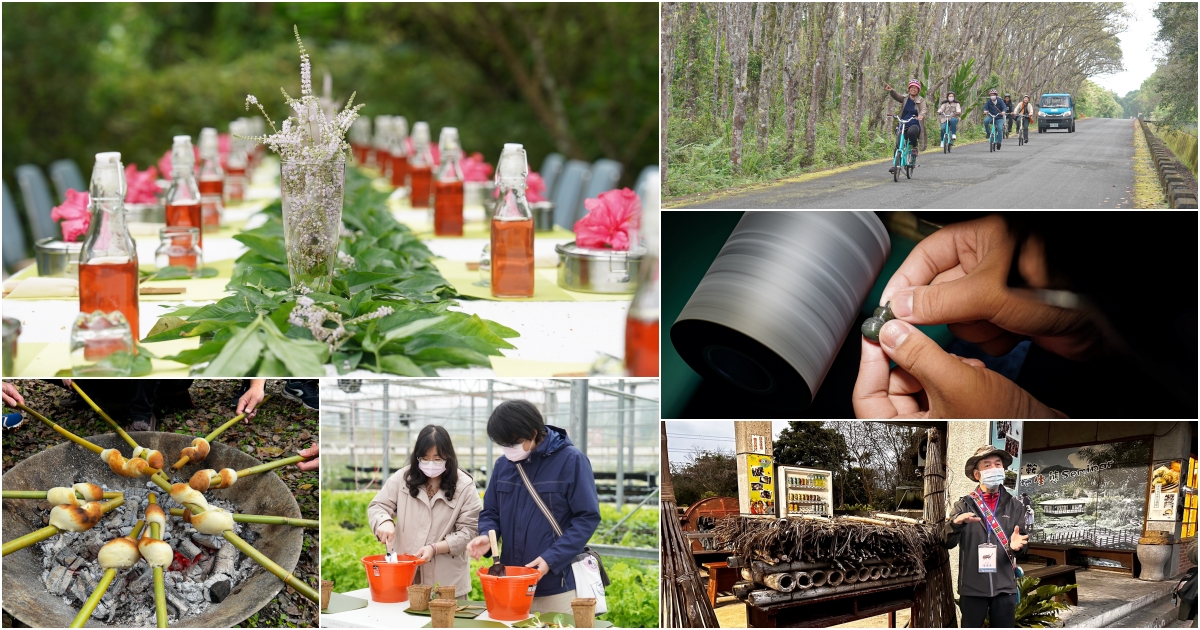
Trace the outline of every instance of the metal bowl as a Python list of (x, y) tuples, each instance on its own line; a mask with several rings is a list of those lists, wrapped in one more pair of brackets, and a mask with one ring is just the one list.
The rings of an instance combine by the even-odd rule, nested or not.
[(48, 236), (35, 242), (36, 263), (39, 276), (78, 278), (78, 263), (83, 244), (79, 242), (68, 243)]
[(160, 203), (149, 204), (143, 203), (141, 204), (126, 204), (126, 219), (130, 222), (161, 223), (165, 223), (165, 205)]
[(631, 294), (636, 292), (639, 266), (645, 251), (621, 251), (602, 249), (581, 248), (574, 241), (557, 245), (555, 249), (559, 256), (558, 273), (558, 283), (562, 288), (579, 292), (614, 294)]
[[(61, 444), (37, 453), (18, 463), (2, 476), (5, 489), (41, 490), (86, 480), (95, 483), (105, 482), (115, 491), (134, 488), (145, 489), (146, 478), (130, 479), (114, 475), (97, 455), (65, 440)], [(78, 611), (58, 597), (50, 597), (41, 582), (42, 556), (30, 547), (4, 557), (3, 576), (3, 608), (16, 618), (32, 627), (67, 627)], [(209, 606), (203, 613), (187, 617), (178, 627), (228, 628), (240, 623), (275, 598), (285, 584), (267, 570), (257, 570), (219, 604)], [(209, 496), (236, 502), (243, 513), (282, 516), (299, 518), (301, 513), (293, 494), (276, 474), (264, 473), (240, 479), (228, 489), (211, 491)], [(303, 530), (299, 528), (281, 525), (251, 525), (260, 535), (254, 546), (289, 572), (294, 571), (302, 550)], [(5, 500), (3, 504), (3, 540), (9, 541), (44, 526), (35, 501)], [(235, 448), (215, 441), (205, 461), (188, 465), (173, 475), (176, 480), (185, 480), (202, 468), (247, 468), (261, 462)], [(190, 443), (191, 436), (159, 432), (132, 432), (131, 436), (142, 446), (175, 456)], [(102, 447), (128, 449), (120, 437), (112, 433), (84, 438)], [(178, 518), (170, 517), (171, 527), (180, 527)]]
[(493, 197), (495, 186), (494, 181), (472, 181), (468, 182), (464, 182), (464, 206), (480, 206), (489, 207), (493, 202)]

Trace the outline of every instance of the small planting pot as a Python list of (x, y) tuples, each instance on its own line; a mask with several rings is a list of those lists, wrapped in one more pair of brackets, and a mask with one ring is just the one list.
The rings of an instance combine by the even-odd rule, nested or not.
[(434, 589), (434, 599), (455, 600), (455, 593), (456, 588), (453, 584), (448, 586), (439, 586)]
[(328, 608), (334, 582), (330, 580), (321, 580), (321, 609), (324, 610)]
[(576, 628), (592, 628), (595, 616), (596, 602), (596, 598), (573, 598), (571, 604)]
[(453, 599), (435, 599), (429, 602), (429, 608), (431, 615), (432, 627), (439, 628), (446, 628), (453, 627), (455, 613), (457, 606), (457, 601)]
[(412, 585), (407, 588), (407, 592), (409, 597), (409, 609), (413, 611), (425, 611), (429, 609), (430, 596), (432, 588), (430, 585)]

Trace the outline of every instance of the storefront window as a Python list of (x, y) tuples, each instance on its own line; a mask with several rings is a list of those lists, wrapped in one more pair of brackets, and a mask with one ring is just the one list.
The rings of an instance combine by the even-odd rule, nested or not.
[(1150, 441), (1140, 440), (1023, 453), (1020, 490), (1023, 500), (1026, 496), (1034, 511), (1033, 542), (1052, 544), (1069, 544), (1099, 548), (1134, 549), (1143, 529), (1151, 449)]

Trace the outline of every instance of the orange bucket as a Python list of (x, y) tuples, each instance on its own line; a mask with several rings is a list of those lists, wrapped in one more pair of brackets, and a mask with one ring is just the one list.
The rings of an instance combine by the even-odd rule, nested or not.
[(409, 555), (397, 555), (398, 563), (388, 563), (385, 555), (372, 555), (362, 559), (369, 583), (372, 600), (381, 603), (394, 603), (408, 601), (407, 588), (412, 585), (416, 567), (424, 562), (415, 556)]
[(506, 577), (491, 576), (487, 574), (488, 567), (480, 567), (478, 572), (489, 617), (499, 621), (518, 621), (528, 618), (540, 573), (535, 569), (525, 567), (505, 565)]

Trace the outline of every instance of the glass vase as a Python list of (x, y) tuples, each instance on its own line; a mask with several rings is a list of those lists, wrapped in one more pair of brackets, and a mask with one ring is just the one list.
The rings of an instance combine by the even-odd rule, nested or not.
[(286, 252), (292, 288), (303, 285), (312, 291), (329, 292), (336, 267), (343, 204), (345, 169), (345, 159), (334, 161), (284, 161), (281, 165), (281, 198)]

